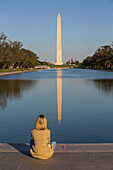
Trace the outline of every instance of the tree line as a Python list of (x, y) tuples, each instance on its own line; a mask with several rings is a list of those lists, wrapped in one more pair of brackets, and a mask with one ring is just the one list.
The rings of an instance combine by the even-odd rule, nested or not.
[(23, 49), (23, 44), (21, 42), (17, 41), (10, 41), (4, 33), (0, 33), (0, 69), (6, 69), (10, 68), (8, 69), (21, 68), (30, 68), (40, 64), (42, 63), (38, 60), (39, 58), (35, 53), (31, 51), (24, 48)]
[(84, 64), (86, 68), (99, 69), (113, 69), (113, 43), (110, 45), (106, 45), (102, 46), (98, 49), (96, 51), (93, 56), (89, 56), (83, 60), (83, 66)]

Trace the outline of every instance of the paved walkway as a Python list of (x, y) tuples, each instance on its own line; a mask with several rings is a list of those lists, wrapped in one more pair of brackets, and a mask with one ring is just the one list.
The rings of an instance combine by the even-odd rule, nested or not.
[(57, 144), (57, 147), (53, 157), (47, 160), (41, 160), (32, 158), (29, 154), (29, 145), (27, 144), (0, 144), (0, 170), (16, 170), (14, 169), (21, 170), (26, 170), (24, 169), (31, 170), (113, 170), (113, 144)]
[(17, 74), (26, 72), (30, 72), (37, 71), (37, 69), (32, 69), (34, 70), (28, 70), (18, 71), (6, 72), (0, 72), (0, 76), (9, 75), (13, 74)]

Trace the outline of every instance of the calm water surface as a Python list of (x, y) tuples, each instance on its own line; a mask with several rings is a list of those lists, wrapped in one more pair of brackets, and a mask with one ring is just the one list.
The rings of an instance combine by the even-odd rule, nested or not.
[(32, 72), (12, 75), (4, 76), (0, 77), (0, 142), (15, 143), (22, 143), (29, 142), (30, 138), (30, 130), (35, 127), (35, 122), (37, 117), (40, 113), (44, 113), (48, 120), (48, 126), (51, 130), (52, 136), (52, 140), (55, 140), (59, 143), (95, 143), (99, 142), (106, 143), (106, 142), (113, 143), (113, 72), (97, 71), (91, 70), (69, 69), (55, 69), (51, 70), (41, 70), (36, 72)]

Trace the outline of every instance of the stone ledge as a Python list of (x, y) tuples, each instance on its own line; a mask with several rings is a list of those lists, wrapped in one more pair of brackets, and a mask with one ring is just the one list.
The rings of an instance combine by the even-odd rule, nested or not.
[[(55, 152), (113, 152), (113, 143), (100, 143), (98, 144), (57, 144)], [(29, 145), (28, 143), (22, 144), (12, 144), (4, 143), (0, 143), (0, 152), (28, 152), (29, 150)]]

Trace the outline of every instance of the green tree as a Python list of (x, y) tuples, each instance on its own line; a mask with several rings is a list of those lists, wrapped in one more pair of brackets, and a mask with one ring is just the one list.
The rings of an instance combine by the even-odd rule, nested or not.
[(84, 65), (89, 67), (90, 68), (98, 68), (107, 69), (112, 68), (113, 62), (113, 43), (110, 47), (110, 45), (100, 46), (102, 47), (97, 50), (96, 51), (92, 57), (90, 57), (90, 56), (83, 60), (83, 63)]
[(28, 68), (29, 67), (33, 67), (42, 63), (38, 60), (39, 58), (35, 53), (29, 50), (27, 50), (21, 47), (24, 45), (20, 42), (16, 41), (12, 41), (8, 40), (4, 33), (0, 33), (0, 68), (14, 68), (18, 67), (20, 68), (24, 67)]
[(21, 52), (20, 51), (22, 50), (20, 50), (23, 45), (21, 42), (16, 41), (12, 42), (10, 40), (10, 46), (12, 58), (12, 62), (13, 68), (17, 68), (15, 67), (19, 66), (20, 62), (20, 58)]

